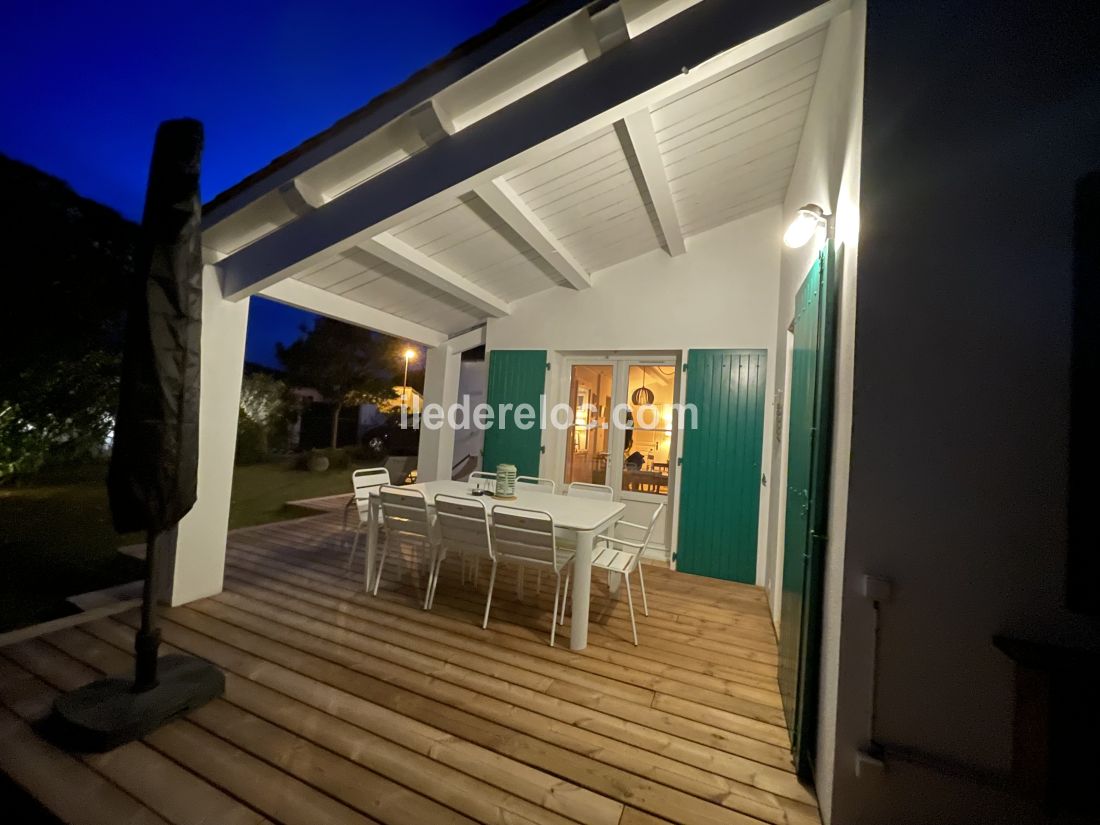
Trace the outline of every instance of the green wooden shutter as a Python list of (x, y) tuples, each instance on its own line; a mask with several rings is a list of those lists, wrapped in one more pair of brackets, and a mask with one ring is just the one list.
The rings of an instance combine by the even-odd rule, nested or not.
[(767, 367), (766, 350), (689, 350), (685, 403), (697, 407), (697, 428), (690, 429), (690, 413), (685, 411), (685, 434), (680, 473), (679, 534), (677, 552), (677, 570), (752, 584), (756, 578), (759, 505)]
[(823, 249), (795, 298), (794, 340), (789, 407), (787, 488), (779, 636), (779, 678), (780, 690), (799, 775), (809, 778), (815, 746), (823, 580), (826, 536), (835, 349), (836, 284), (832, 272), (832, 244)]
[[(519, 475), (539, 476), (542, 437), (541, 398), (544, 392), (547, 372), (547, 354), (545, 350), (492, 350), (489, 354), (489, 369), (487, 389), (487, 402), (494, 412), (494, 426), (485, 432), (482, 467), (491, 473), (499, 463), (515, 464)], [(535, 411), (535, 423), (530, 429), (524, 430), (517, 428), (514, 407), (525, 403), (531, 405)], [(498, 413), (502, 404), (513, 404), (503, 422), (499, 420)]]

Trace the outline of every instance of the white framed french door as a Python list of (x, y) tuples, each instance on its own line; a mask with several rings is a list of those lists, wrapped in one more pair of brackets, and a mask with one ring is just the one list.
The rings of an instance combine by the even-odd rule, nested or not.
[(678, 454), (677, 423), (674, 419), (674, 404), (679, 398), (679, 370), (676, 356), (634, 356), (617, 354), (567, 357), (564, 361), (562, 395), (574, 410), (573, 425), (564, 438), (561, 481), (565, 485), (575, 481), (609, 485), (614, 490), (615, 498), (627, 504), (624, 520), (647, 525), (658, 505), (666, 504), (653, 538), (654, 551), (667, 553), (670, 544), (669, 495), (675, 490), (676, 462)]

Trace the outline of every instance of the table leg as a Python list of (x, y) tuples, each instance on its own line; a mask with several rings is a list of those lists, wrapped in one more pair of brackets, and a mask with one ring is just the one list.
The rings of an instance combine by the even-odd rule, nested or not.
[(368, 507), (369, 516), (368, 521), (367, 544), (364, 573), (365, 589), (369, 594), (372, 584), (372, 576), (375, 570), (378, 540), (378, 527), (380, 503), (376, 496), (371, 496)]
[(593, 542), (596, 531), (578, 531), (574, 561), (572, 603), (571, 608), (570, 649), (581, 650), (587, 646)]

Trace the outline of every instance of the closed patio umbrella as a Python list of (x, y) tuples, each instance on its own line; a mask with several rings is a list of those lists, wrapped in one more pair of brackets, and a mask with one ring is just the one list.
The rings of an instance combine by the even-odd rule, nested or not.
[(63, 743), (78, 750), (103, 751), (146, 734), (167, 721), (220, 695), (224, 689), (224, 675), (204, 660), (176, 655), (158, 658), (159, 632), (156, 626), (156, 603), (161, 557), (174, 540), (174, 528), (196, 502), (197, 479), (202, 291), (199, 174), (203, 140), (202, 124), (192, 119), (164, 121), (157, 131), (144, 208), (137, 282), (130, 287), (119, 409), (107, 483), (114, 526), (120, 532), (143, 531), (147, 538), (141, 627), (135, 639), (135, 678), (108, 678), (57, 698), (48, 729)]

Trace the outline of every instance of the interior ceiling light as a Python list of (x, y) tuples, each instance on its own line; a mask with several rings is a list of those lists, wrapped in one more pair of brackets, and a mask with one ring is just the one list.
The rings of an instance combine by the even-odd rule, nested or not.
[(643, 373), (642, 386), (634, 391), (631, 398), (633, 404), (639, 406), (649, 405), (653, 403), (655, 397), (653, 391), (645, 387), (646, 369), (643, 365)]

